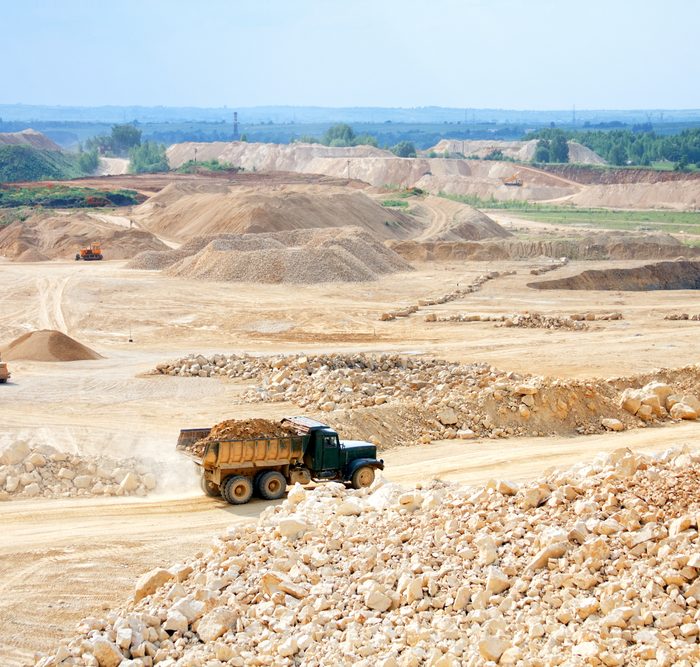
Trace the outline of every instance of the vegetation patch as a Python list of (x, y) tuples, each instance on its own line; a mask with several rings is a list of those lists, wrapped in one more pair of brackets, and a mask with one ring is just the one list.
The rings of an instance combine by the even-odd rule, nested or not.
[(75, 154), (70, 154), (57, 151), (46, 151), (23, 145), (1, 145), (0, 150), (0, 183), (9, 183), (27, 181), (69, 179), (83, 176), (93, 171), (91, 155), (87, 153)]
[(25, 187), (0, 184), (0, 208), (35, 207), (41, 206), (51, 208), (84, 208), (107, 207), (136, 205), (145, 201), (145, 197), (135, 191), (126, 189), (110, 190), (49, 184), (35, 187)]
[(391, 207), (408, 208), (409, 204), (405, 199), (390, 199), (381, 202), (381, 205), (385, 207)]
[(205, 172), (219, 172), (236, 173), (240, 171), (244, 171), (244, 167), (239, 167), (227, 162), (221, 162), (216, 159), (205, 161), (199, 161), (189, 160), (175, 170), (178, 173), (182, 173), (187, 174)]

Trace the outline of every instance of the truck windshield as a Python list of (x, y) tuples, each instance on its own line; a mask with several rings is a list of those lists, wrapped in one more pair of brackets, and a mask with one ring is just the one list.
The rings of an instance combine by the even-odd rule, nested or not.
[(332, 437), (328, 436), (324, 438), (324, 446), (327, 448), (336, 448), (338, 445), (337, 441), (337, 437)]

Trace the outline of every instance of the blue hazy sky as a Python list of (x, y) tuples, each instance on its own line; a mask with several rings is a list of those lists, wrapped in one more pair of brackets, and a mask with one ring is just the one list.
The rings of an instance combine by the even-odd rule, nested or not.
[(167, 0), (0, 0), (0, 103), (83, 105), (249, 106), (268, 105), (369, 106), (435, 106), (530, 109), (605, 108), (700, 108), (700, 58), (697, 51), (700, 1), (690, 0)]

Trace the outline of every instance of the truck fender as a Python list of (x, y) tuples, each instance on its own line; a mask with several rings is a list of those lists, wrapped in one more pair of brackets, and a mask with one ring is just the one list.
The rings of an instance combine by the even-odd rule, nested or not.
[(350, 479), (355, 471), (359, 468), (365, 466), (371, 467), (371, 468), (383, 470), (384, 468), (384, 461), (381, 459), (360, 458), (352, 461), (348, 464), (345, 475), (346, 479)]

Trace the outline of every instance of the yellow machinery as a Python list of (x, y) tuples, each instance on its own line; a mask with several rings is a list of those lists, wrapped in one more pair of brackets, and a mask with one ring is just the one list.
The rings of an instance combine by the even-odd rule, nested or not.
[(504, 185), (509, 186), (513, 186), (518, 187), (522, 186), (523, 183), (521, 179), (519, 174), (516, 173), (509, 177), (503, 180)]
[(75, 260), (78, 261), (82, 260), (87, 261), (102, 260), (103, 256), (101, 250), (101, 246), (99, 242), (92, 242), (89, 247), (84, 248), (80, 248), (78, 252), (75, 256)]

